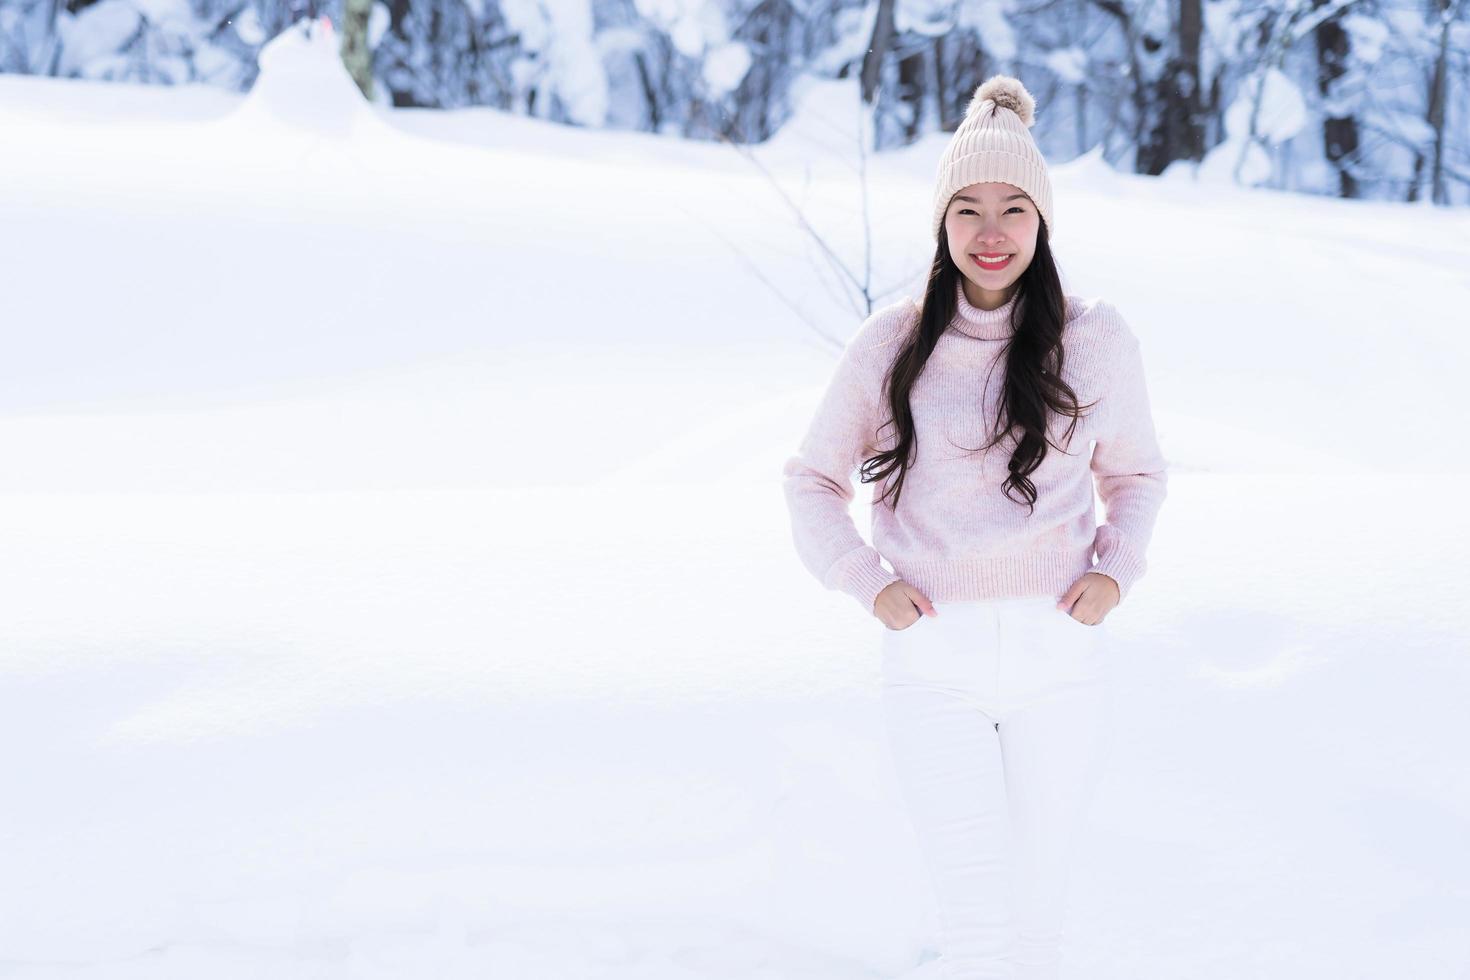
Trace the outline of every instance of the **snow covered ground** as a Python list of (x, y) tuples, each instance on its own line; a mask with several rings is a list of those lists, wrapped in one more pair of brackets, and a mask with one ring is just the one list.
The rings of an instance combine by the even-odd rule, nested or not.
[[(252, 95), (0, 77), (0, 269), (4, 269), (0, 407), (0, 976), (8, 980), (503, 978), (507, 980), (867, 980), (899, 976), (930, 953), (935, 920), (884, 752), (877, 700), (879, 623), (810, 578), (792, 553), (779, 479), (844, 341), (867, 311), (815, 249), (765, 175), (731, 148), (566, 128), (491, 111), (394, 111), (362, 105), (323, 45), (290, 33), (272, 45)], [(1470, 642), (1461, 570), (1470, 539), (1470, 445), (1461, 398), (1470, 354), (1470, 213), (1318, 199), (1121, 175), (1086, 157), (1055, 167), (1059, 254), (1069, 289), (1115, 301), (1141, 339), (1171, 484), (1142, 585), (1110, 616), (1123, 711), (1071, 899), (1068, 980), (1465, 980), (1470, 977)], [(812, 83), (796, 120), (756, 155), (845, 261), (861, 270), (864, 245), (851, 85)], [(917, 288), (939, 136), (867, 161), (876, 302)]]

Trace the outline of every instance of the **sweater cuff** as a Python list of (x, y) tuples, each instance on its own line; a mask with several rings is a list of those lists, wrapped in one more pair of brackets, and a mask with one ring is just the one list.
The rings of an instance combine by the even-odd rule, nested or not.
[(836, 576), (832, 586), (851, 596), (869, 613), (873, 614), (877, 595), (888, 585), (902, 578), (883, 567), (879, 553), (869, 545), (854, 551), (849, 559), (845, 559), (835, 571)]
[(1145, 573), (1146, 561), (1130, 547), (1127, 540), (1116, 528), (1106, 524), (1099, 527), (1096, 542), (1099, 561), (1090, 571), (1107, 575), (1117, 583), (1120, 594), (1119, 604), (1125, 600), (1134, 584)]

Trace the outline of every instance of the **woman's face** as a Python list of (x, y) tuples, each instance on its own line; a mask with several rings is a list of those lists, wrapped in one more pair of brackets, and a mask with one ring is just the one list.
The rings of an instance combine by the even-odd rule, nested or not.
[(1039, 213), (1030, 198), (1016, 186), (999, 182), (982, 182), (962, 188), (951, 200), (944, 219), (950, 255), (962, 273), (967, 298), (979, 308), (992, 309), (1003, 305), (1014, 293), (1016, 283), (1033, 258), (1040, 221)]

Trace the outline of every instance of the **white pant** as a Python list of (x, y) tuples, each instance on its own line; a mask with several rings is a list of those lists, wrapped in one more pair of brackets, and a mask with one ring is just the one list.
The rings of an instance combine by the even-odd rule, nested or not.
[(1069, 871), (1075, 843), (1107, 752), (1112, 703), (1106, 622), (1087, 626), (1056, 607), (1059, 595), (933, 604), (939, 614), (900, 630), (882, 629), (883, 708), (890, 751), (940, 913), (940, 976), (962, 980), (1057, 980)]

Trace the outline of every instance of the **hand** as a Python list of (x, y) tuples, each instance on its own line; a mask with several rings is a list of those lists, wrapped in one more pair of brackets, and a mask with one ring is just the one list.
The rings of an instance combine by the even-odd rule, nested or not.
[(1074, 618), (1087, 625), (1094, 625), (1102, 621), (1108, 612), (1118, 605), (1121, 597), (1118, 583), (1105, 573), (1089, 572), (1079, 578), (1057, 604), (1057, 608), (1068, 612)]
[(930, 600), (914, 587), (900, 580), (889, 583), (875, 598), (874, 613), (889, 629), (905, 629), (914, 624), (923, 615), (937, 616)]

